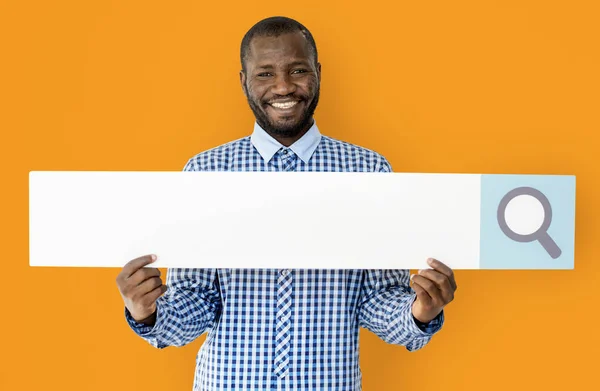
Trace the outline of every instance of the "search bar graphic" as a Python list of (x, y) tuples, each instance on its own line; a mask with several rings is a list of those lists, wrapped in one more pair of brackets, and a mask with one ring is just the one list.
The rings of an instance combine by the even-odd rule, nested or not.
[(178, 172), (34, 171), (29, 174), (29, 205), (30, 265), (52, 267), (121, 267), (129, 260), (150, 253), (159, 255), (154, 267), (229, 268), (376, 269), (414, 269), (427, 267), (426, 258), (437, 258), (454, 269), (573, 269), (575, 230), (575, 176), (556, 175), (306, 172)]

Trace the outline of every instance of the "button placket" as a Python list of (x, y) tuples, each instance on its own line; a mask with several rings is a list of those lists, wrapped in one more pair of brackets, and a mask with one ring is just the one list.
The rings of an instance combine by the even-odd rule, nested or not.
[(278, 275), (277, 298), (277, 306), (275, 330), (275, 348), (273, 366), (274, 374), (281, 378), (285, 377), (288, 373), (290, 351), (291, 345), (291, 323), (292, 301), (292, 275), (289, 270), (282, 270)]

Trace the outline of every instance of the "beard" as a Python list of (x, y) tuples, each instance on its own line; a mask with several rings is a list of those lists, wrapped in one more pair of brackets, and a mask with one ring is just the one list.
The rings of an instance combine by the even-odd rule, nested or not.
[[(252, 98), (248, 91), (246, 84), (244, 88), (249, 105), (254, 115), (259, 126), (260, 126), (268, 133), (284, 137), (295, 137), (301, 132), (308, 129), (312, 126), (314, 113), (318, 104), (320, 93), (320, 87), (318, 84), (312, 101), (306, 108), (302, 114), (301, 118), (297, 121), (287, 121), (284, 123), (274, 123), (263, 108), (261, 102)], [(305, 102), (309, 99), (305, 96), (292, 96), (304, 102)]]

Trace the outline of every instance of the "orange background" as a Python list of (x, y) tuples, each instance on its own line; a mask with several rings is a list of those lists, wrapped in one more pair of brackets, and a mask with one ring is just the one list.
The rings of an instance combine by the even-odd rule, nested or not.
[(321, 102), (316, 115), (322, 133), (373, 149), (386, 156), (398, 172), (573, 174), (577, 176), (576, 263), (575, 271), (456, 271), (459, 289), (454, 302), (446, 308), (446, 325), (423, 350), (410, 353), (363, 330), (361, 356), (365, 390), (561, 390), (596, 385), (599, 312), (598, 223), (600, 217), (598, 143), (600, 96), (600, 10), (597, 1), (403, 1), (397, 4), (369, 1), (353, 7), (341, 1), (266, 2), (134, 1), (0, 1), (0, 164), (2, 183), (1, 222), (3, 292), (0, 316), (0, 390), (191, 390), (195, 355), (204, 337), (183, 348), (156, 350), (128, 330), (115, 280), (118, 269), (32, 268), (28, 266), (28, 171), (33, 170), (181, 170), (189, 156), (251, 133), (253, 117), (239, 86), (239, 44), (248, 27), (264, 17), (281, 14), (298, 19), (314, 32), (323, 69)]

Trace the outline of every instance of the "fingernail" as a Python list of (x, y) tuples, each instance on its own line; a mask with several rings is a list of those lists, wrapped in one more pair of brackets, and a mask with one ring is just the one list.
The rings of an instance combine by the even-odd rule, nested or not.
[(420, 274), (423, 274), (424, 270), (425, 269), (421, 269), (417, 272)]
[(415, 275), (413, 274), (410, 275), (410, 280), (412, 281)]
[(156, 255), (152, 254), (151, 257), (152, 261), (156, 261), (157, 257)]
[(433, 258), (428, 258), (427, 261), (428, 264), (431, 265), (432, 265), (433, 261)]

